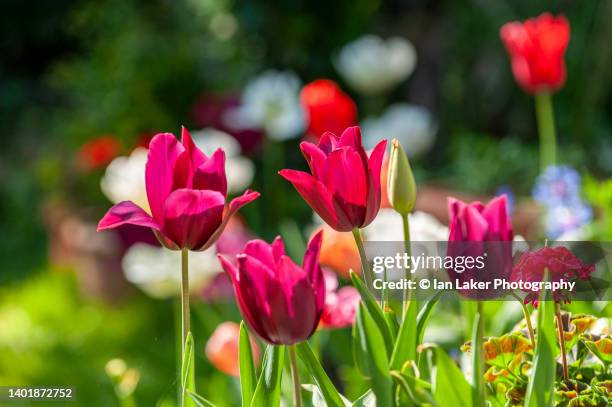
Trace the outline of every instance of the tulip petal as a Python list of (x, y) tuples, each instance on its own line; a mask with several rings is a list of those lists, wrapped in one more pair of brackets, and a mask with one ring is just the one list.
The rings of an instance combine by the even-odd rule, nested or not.
[(127, 224), (151, 228), (156, 230), (160, 230), (160, 227), (154, 219), (140, 207), (130, 201), (123, 201), (110, 208), (98, 224), (97, 231), (116, 228), (122, 225)]
[(302, 267), (309, 277), (312, 287), (314, 287), (316, 298), (316, 303), (319, 308), (323, 307), (325, 300), (326, 287), (324, 275), (319, 263), (320, 250), (322, 245), (323, 231), (321, 230), (313, 236), (309, 242), (304, 255)]
[(222, 222), (225, 198), (220, 192), (207, 190), (178, 189), (170, 194), (165, 203), (164, 226), (164, 234), (172, 240), (181, 248), (197, 250), (209, 241), (212, 236)]
[(331, 193), (335, 203), (342, 208), (353, 228), (359, 227), (364, 223), (366, 211), (367, 187), (368, 180), (365, 167), (359, 154), (354, 150), (348, 147), (343, 147), (333, 151), (328, 157), (324, 171), (323, 181), (327, 188)]
[(193, 188), (203, 190), (213, 190), (221, 192), (225, 197), (227, 194), (227, 180), (225, 172), (225, 152), (219, 148), (214, 152), (212, 156), (198, 167), (195, 171), (193, 179)]
[(271, 246), (274, 257), (277, 261), (283, 256), (286, 255), (286, 252), (283, 240), (280, 236), (277, 236), (274, 240)]
[(319, 144), (318, 145), (319, 149), (325, 153), (325, 155), (329, 155), (332, 151), (336, 149), (340, 138), (333, 133), (328, 131), (323, 133), (319, 140)]
[(370, 155), (367, 163), (368, 171), (368, 190), (367, 197), (366, 218), (362, 227), (366, 226), (372, 222), (378, 213), (381, 203), (381, 171), (387, 144), (387, 140), (383, 140), (377, 144)]
[(305, 172), (287, 169), (283, 169), (279, 173), (282, 177), (291, 182), (297, 191), (311, 208), (328, 224), (337, 231), (349, 231), (353, 228), (342, 208), (335, 203), (330, 192), (324, 184)]
[(271, 269), (275, 269), (276, 262), (271, 245), (264, 241), (260, 239), (255, 239), (248, 241), (244, 248), (244, 254), (252, 257), (256, 259)]
[(224, 229), (227, 224), (231, 218), (240, 208), (254, 200), (260, 196), (260, 193), (255, 191), (247, 190), (244, 194), (240, 196), (233, 199), (229, 204), (228, 208), (225, 212), (223, 216), (222, 222), (210, 237), (201, 247), (200, 247), (193, 250), (205, 250), (217, 241)]
[(478, 209), (470, 205), (467, 205), (464, 211), (464, 240), (477, 242), (484, 241), (488, 230), (488, 225), (486, 220), (478, 210)]
[(320, 180), (327, 156), (320, 148), (312, 143), (304, 141), (305, 142), (300, 143), (300, 148), (309, 165), (312, 174), (316, 179)]
[(509, 241), (513, 239), (512, 227), (508, 216), (506, 195), (502, 195), (491, 200), (482, 211), (482, 215), (486, 220), (488, 224), (490, 240), (505, 241)]
[(198, 168), (207, 160), (207, 156), (196, 146), (187, 129), (183, 125), (182, 129), (181, 142), (188, 154), (190, 158), (191, 168), (194, 170)]
[(145, 178), (147, 195), (152, 215), (160, 225), (163, 221), (164, 211), (164, 205), (168, 197), (175, 187), (175, 177), (174, 172), (180, 155), (185, 151), (184, 148), (178, 141), (172, 133), (162, 133), (157, 135), (150, 141), (145, 173)]

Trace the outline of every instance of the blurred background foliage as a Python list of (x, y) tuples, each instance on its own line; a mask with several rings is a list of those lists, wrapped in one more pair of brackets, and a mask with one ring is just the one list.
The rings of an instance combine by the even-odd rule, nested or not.
[[(357, 101), (360, 113), (380, 113), (380, 108), (350, 91), (335, 71), (331, 58), (343, 45), (366, 33), (407, 38), (417, 47), (418, 63), (413, 75), (394, 90), (386, 102), (408, 101), (427, 107), (437, 118), (439, 127), (434, 148), (414, 163), (418, 181), (445, 184), (455, 189), (490, 195), (501, 186), (510, 186), (517, 195), (529, 195), (537, 170), (537, 137), (532, 98), (516, 86), (498, 32), (502, 23), (534, 16), (546, 11), (565, 14), (571, 22), (572, 36), (567, 54), (568, 84), (554, 97), (562, 161), (602, 178), (612, 175), (612, 75), (612, 3), (601, 0), (582, 2), (395, 0), (294, 0), (268, 1), (194, 0), (5, 0), (0, 15), (0, 175), (0, 285), (0, 384), (73, 384), (102, 406), (111, 403), (111, 385), (102, 372), (107, 359), (121, 355), (145, 374), (138, 390), (143, 405), (152, 405), (165, 395), (174, 398), (172, 307), (140, 294), (118, 308), (85, 302), (79, 297), (73, 277), (64, 273), (47, 273), (47, 237), (43, 223), (43, 203), (69, 197), (77, 209), (86, 208), (99, 216), (108, 205), (99, 188), (100, 171), (81, 176), (75, 165), (75, 152), (91, 138), (108, 133), (120, 139), (125, 152), (142, 136), (160, 131), (178, 132), (180, 123), (194, 130), (211, 124), (193, 112), (199, 101), (212, 95), (238, 94), (250, 77), (266, 69), (291, 69), (306, 83), (322, 77), (336, 80)], [(311, 221), (312, 213), (288, 184), (274, 173), (282, 167), (306, 167), (297, 147), (299, 139), (254, 150), (251, 154), (257, 167), (254, 189), (265, 190), (262, 198), (243, 212), (255, 233), (269, 239), (280, 232), (291, 233)], [(222, 405), (224, 398), (236, 393), (236, 382), (199, 363), (209, 379), (202, 392)], [(234, 310), (219, 309), (199, 319), (204, 339), (216, 323), (236, 315)], [(349, 395), (357, 395), (364, 385), (349, 368), (341, 371)], [(340, 343), (349, 339), (346, 332), (331, 333), (324, 339)], [(596, 196), (598, 187), (591, 185), (591, 194)]]

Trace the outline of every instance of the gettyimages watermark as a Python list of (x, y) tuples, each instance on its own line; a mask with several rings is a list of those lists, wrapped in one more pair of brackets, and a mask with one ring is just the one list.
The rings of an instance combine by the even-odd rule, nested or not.
[(545, 245), (540, 242), (517, 241), (511, 242), (442, 242), (412, 242), (408, 251), (404, 247), (404, 242), (365, 242), (365, 250), (371, 271), (363, 276), (367, 286), (377, 298), (403, 299), (405, 291), (409, 291), (412, 299), (424, 300), (440, 293), (442, 299), (456, 297), (473, 300), (514, 300), (518, 297), (526, 301), (536, 301), (541, 290), (549, 290), (558, 301), (595, 301), (612, 299), (611, 281), (612, 242), (550, 242)]

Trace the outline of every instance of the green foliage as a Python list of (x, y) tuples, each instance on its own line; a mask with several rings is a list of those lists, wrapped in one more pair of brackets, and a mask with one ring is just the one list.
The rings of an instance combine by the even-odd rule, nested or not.
[(239, 349), (239, 365), (242, 402), (242, 407), (249, 407), (254, 394), (257, 381), (257, 377), (253, 357), (253, 353), (250, 338), (244, 321), (241, 321), (240, 326)]
[(280, 405), (281, 387), (281, 382), (283, 363), (285, 352), (285, 346), (268, 345), (264, 355), (262, 368), (252, 400), (251, 407), (272, 407)]

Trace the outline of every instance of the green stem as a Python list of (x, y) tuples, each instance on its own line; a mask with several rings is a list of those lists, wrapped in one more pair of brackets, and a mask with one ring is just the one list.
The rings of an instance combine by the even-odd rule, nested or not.
[(373, 279), (371, 279), (371, 273), (368, 261), (366, 255), (360, 231), (358, 228), (354, 228), (352, 231), (359, 253), (361, 261), (362, 271), (363, 276), (367, 287), (371, 289), (371, 283)]
[(296, 353), (295, 349), (295, 345), (288, 346), (288, 350), (290, 358), (291, 371), (293, 384), (293, 393), (294, 407), (301, 407), (301, 387), (298, 368)]
[(555, 310), (557, 323), (557, 327), (559, 340), (562, 359), (563, 372), (563, 376), (564, 380), (568, 380), (569, 377), (568, 372), (568, 368), (566, 351), (565, 342), (565, 338), (562, 319), (560, 307), (559, 303), (555, 303)]
[[(409, 218), (408, 213), (400, 215), (402, 216), (403, 229), (404, 239), (404, 250), (410, 258), (412, 255), (411, 248), (411, 244)], [(411, 299), (411, 290), (407, 289), (404, 289), (403, 294), (403, 316), (405, 315), (407, 307)], [(412, 275), (411, 271), (408, 267), (405, 272), (405, 278), (408, 280), (412, 280)]]
[(477, 301), (477, 315), (478, 313), (477, 322), (477, 335), (478, 343), (473, 343), (473, 346), (479, 346), (479, 351), (474, 353), (478, 359), (474, 361), (475, 365), (473, 374), (480, 376), (474, 378), (476, 385), (477, 383), (476, 396), (477, 396), (474, 402), (474, 406), (485, 406), (486, 404), (485, 390), (482, 382), (485, 369), (484, 360), (484, 356), (482, 346), (484, 335), (484, 303), (481, 301)]
[(181, 252), (181, 301), (182, 333), (181, 357), (184, 358), (185, 344), (187, 335), (190, 330), (190, 318), (189, 295), (189, 287), (188, 264), (188, 250), (184, 248)]
[(520, 304), (525, 318), (531, 344), (534, 351), (535, 351), (536, 344), (535, 341), (535, 337), (531, 320), (530, 313), (526, 305), (523, 300), (514, 293), (511, 293), (512, 296), (517, 299), (517, 300)]
[(540, 168), (543, 172), (547, 167), (556, 163), (556, 133), (551, 93), (546, 92), (542, 92), (535, 95), (536, 115), (540, 140)]

